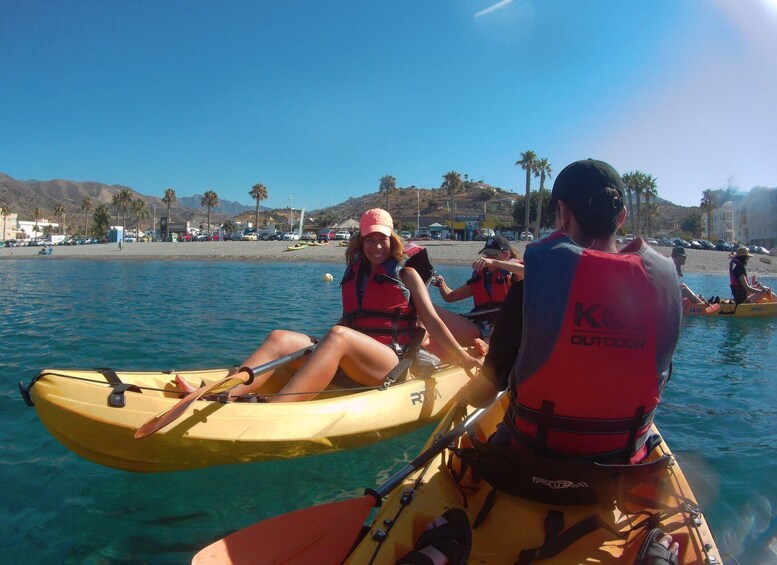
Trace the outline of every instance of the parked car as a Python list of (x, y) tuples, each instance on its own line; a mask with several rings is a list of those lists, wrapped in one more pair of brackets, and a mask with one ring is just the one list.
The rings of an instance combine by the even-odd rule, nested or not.
[(422, 240), (430, 240), (431, 238), (431, 234), (428, 228), (429, 227), (421, 227), (418, 231), (417, 235), (417, 239)]
[(668, 247), (674, 247), (674, 244), (672, 240), (668, 238), (662, 238), (658, 240), (658, 244), (659, 246)]
[(324, 228), (319, 231), (318, 238), (318, 242), (326, 242), (331, 241), (335, 239), (336, 231), (332, 228)]
[(403, 239), (408, 240), (412, 238), (412, 233), (409, 231), (404, 230), (406, 231), (400, 231), (400, 235)]
[(179, 242), (190, 242), (194, 239), (190, 233), (182, 233), (184, 234), (179, 234), (178, 239)]
[(256, 233), (254, 232), (248, 232), (242, 234), (241, 239), (243, 241), (257, 241), (258, 238)]
[(300, 239), (304, 241), (316, 241), (317, 237), (315, 233), (313, 232), (307, 232), (302, 235)]
[(659, 241), (654, 238), (646, 238), (645, 241), (650, 245), (658, 246), (658, 242)]
[(346, 230), (338, 230), (335, 234), (335, 239), (338, 240), (350, 240), (351, 234)]
[(691, 248), (691, 244), (683, 239), (681, 238), (673, 238), (672, 241), (675, 247)]
[(748, 247), (748, 249), (750, 253), (763, 254), (769, 254), (769, 251), (762, 247), (757, 245), (752, 245)]
[(731, 244), (722, 239), (717, 241), (715, 245), (715, 249), (721, 251), (731, 251), (734, 249), (733, 248), (732, 244)]
[(299, 241), (300, 237), (298, 233), (294, 232), (288, 232), (283, 234), (282, 239), (284, 241)]
[(520, 236), (520, 240), (523, 241), (533, 241), (533, 236), (531, 232), (523, 231), (525, 232), (521, 232)]

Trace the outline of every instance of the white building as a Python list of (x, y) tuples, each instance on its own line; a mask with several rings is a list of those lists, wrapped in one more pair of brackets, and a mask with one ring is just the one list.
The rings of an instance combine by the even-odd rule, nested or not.
[[(713, 210), (711, 214), (712, 226), (710, 239), (714, 241), (721, 239), (728, 242), (733, 242), (737, 240), (734, 221), (734, 205), (732, 201), (727, 201), (721, 206)], [(707, 227), (707, 214), (702, 214), (702, 233), (705, 237), (708, 232)]]
[(750, 192), (735, 208), (735, 221), (738, 239), (744, 243), (762, 246), (767, 248), (774, 247), (777, 243), (777, 188), (755, 187)]
[[(757, 245), (769, 248), (777, 245), (777, 188), (761, 187), (754, 187), (745, 197), (736, 204), (729, 201), (714, 210), (711, 215), (712, 225), (711, 235), (713, 239), (722, 239), (729, 242), (739, 242), (751, 245)], [(707, 234), (707, 215), (702, 213), (702, 233)]]
[(17, 238), (17, 213), (11, 213), (6, 216), (0, 215), (0, 240), (4, 241)]
[(51, 232), (56, 232), (59, 227), (58, 223), (51, 222), (46, 219), (41, 219), (37, 222), (33, 221), (27, 221), (19, 220), (18, 223), (17, 239), (23, 240), (30, 239), (42, 239), (44, 236), (44, 228), (48, 226), (51, 228)]

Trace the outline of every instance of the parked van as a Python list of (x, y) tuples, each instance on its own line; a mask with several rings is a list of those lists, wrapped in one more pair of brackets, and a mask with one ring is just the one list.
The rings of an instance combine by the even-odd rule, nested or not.
[(335, 240), (336, 235), (336, 231), (332, 228), (324, 228), (319, 231), (318, 238), (318, 242), (326, 242)]

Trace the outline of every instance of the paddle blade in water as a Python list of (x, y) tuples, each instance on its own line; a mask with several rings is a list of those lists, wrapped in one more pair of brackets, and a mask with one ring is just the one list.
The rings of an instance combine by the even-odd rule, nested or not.
[(324, 565), (329, 564), (336, 565), (342, 563), (355, 542), (375, 502), (372, 496), (366, 495), (362, 497), (302, 509), (268, 519), (238, 531), (204, 548), (194, 556), (192, 563), (197, 565), (238, 563), (264, 565), (275, 564)]

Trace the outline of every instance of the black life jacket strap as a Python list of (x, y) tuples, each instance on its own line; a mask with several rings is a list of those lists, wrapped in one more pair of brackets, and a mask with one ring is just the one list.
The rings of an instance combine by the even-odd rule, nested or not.
[(544, 524), (545, 538), (542, 546), (520, 551), (516, 565), (528, 565), (538, 559), (546, 559), (556, 556), (576, 541), (600, 528), (605, 529), (617, 537), (622, 538), (628, 536), (629, 532), (623, 534), (616, 531), (597, 515), (589, 516), (565, 530), (564, 515), (562, 511), (554, 510), (549, 510), (546, 516)]
[(508, 408), (508, 415), (514, 419), (520, 419), (541, 426), (546, 422), (551, 430), (563, 432), (590, 433), (596, 434), (605, 433), (614, 434), (632, 432), (635, 426), (637, 430), (648, 425), (653, 421), (656, 410), (654, 409), (646, 413), (644, 406), (638, 407), (634, 416), (627, 418), (619, 418), (603, 419), (570, 417), (553, 414), (554, 405), (551, 401), (544, 400), (539, 411), (518, 403), (511, 394), (510, 404)]

